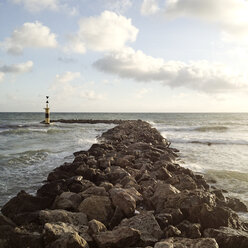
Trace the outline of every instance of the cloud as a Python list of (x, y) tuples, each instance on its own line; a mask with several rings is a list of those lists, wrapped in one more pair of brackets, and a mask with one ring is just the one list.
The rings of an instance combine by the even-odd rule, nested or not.
[(18, 64), (8, 65), (4, 65), (0, 67), (0, 72), (3, 73), (8, 73), (19, 74), (29, 72), (32, 70), (33, 66), (33, 62), (31, 61), (26, 61), (28, 62)]
[(141, 6), (141, 14), (144, 15), (152, 15), (158, 12), (159, 10), (159, 8), (157, 0), (144, 0)]
[(86, 90), (83, 86), (84, 85), (78, 84), (78, 79), (82, 78), (80, 72), (72, 72), (68, 71), (62, 74), (57, 74), (55, 79), (51, 86), (50, 90), (52, 91), (52, 94), (58, 98), (58, 100), (66, 101), (72, 98), (79, 101), (83, 99), (90, 100), (100, 100), (104, 98), (103, 94), (98, 94), (93, 90), (87, 88)]
[(119, 50), (123, 48), (127, 42), (134, 42), (138, 33), (138, 29), (132, 25), (131, 19), (127, 19), (126, 17), (122, 16), (110, 11), (105, 11), (99, 16), (84, 18), (79, 21), (79, 29), (77, 34), (69, 36), (69, 44), (66, 48), (67, 51), (82, 53), (86, 52), (86, 48), (96, 51), (110, 51)]
[(81, 77), (81, 76), (80, 72), (72, 72), (68, 71), (63, 74), (57, 74), (56, 77), (56, 81), (61, 83), (65, 83), (70, 82)]
[[(186, 18), (200, 19), (200, 20), (215, 24), (216, 24), (221, 28), (222, 32), (222, 40), (229, 42), (248, 42), (248, 35), (246, 31), (248, 27), (248, 2), (245, 0), (209, 0), (205, 1), (195, 0), (167, 0), (164, 6), (158, 6), (157, 1), (149, 0), (144, 0), (142, 4), (141, 13), (146, 14), (153, 14), (158, 13), (158, 8), (160, 9), (159, 14), (163, 14), (167, 19)], [(148, 6), (153, 6), (154, 11), (149, 11)]]
[(2, 82), (4, 78), (5, 74), (2, 72), (0, 72), (0, 82)]
[(77, 13), (77, 9), (74, 7), (70, 7), (65, 3), (61, 3), (64, 1), (58, 0), (12, 0), (13, 3), (18, 4), (24, 6), (24, 8), (33, 13), (45, 10), (56, 11), (62, 11), (70, 15), (76, 15)]
[(132, 1), (130, 0), (105, 0), (105, 8), (108, 10), (118, 13), (123, 13), (132, 6)]
[(25, 23), (20, 27), (14, 30), (11, 36), (7, 38), (2, 42), (1, 41), (0, 46), (4, 48), (9, 53), (14, 55), (18, 55), (22, 53), (25, 48), (53, 48), (57, 47), (56, 35), (55, 34), (50, 32), (50, 29), (46, 26), (39, 22), (35, 22), (33, 23)]
[(131, 48), (126, 48), (119, 52), (111, 53), (100, 59), (93, 64), (96, 68), (104, 72), (110, 73), (118, 75), (122, 78), (128, 78), (142, 82), (159, 82), (166, 86), (173, 88), (182, 87), (207, 93), (218, 93), (226, 91), (243, 89), (247, 80), (240, 75), (234, 73), (223, 65), (216, 63), (211, 63), (207, 61), (192, 61), (188, 63), (177, 61), (165, 61), (160, 58), (154, 58), (145, 54), (141, 51), (136, 51)]
[(144, 88), (141, 89), (136, 92), (136, 98), (140, 98), (139, 99), (144, 97), (146, 94), (150, 92), (150, 89)]
[(76, 59), (68, 57), (58, 57), (58, 61), (68, 64), (72, 63), (76, 63), (78, 61)]

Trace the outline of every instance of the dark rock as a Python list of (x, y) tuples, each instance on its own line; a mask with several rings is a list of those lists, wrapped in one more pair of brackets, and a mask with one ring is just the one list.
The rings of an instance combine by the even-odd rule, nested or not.
[(92, 220), (88, 223), (89, 228), (88, 231), (88, 232), (90, 235), (97, 234), (100, 232), (104, 232), (108, 230), (107, 229), (105, 225), (99, 221), (98, 221), (94, 219)]
[(177, 237), (181, 235), (181, 232), (177, 227), (170, 225), (164, 229), (164, 235), (166, 238), (173, 237)]
[(20, 213), (27, 212), (33, 212), (37, 210), (41, 210), (50, 207), (52, 203), (51, 199), (44, 197), (33, 196), (28, 194), (24, 191), (20, 191), (17, 196), (13, 198), (3, 206), (1, 210), (3, 214), (11, 219), (16, 215)]
[(235, 230), (228, 227), (222, 227), (218, 229), (212, 229), (212, 228), (204, 230), (204, 237), (210, 237), (216, 239), (217, 243), (218, 243), (220, 248), (247, 248), (248, 246), (248, 233), (240, 230)]
[(78, 210), (81, 212), (85, 213), (88, 217), (89, 220), (95, 219), (104, 223), (105, 224), (109, 223), (110, 220), (113, 214), (113, 210), (111, 200), (106, 196), (91, 196), (82, 201), (83, 202), (79, 205)]
[(200, 224), (192, 223), (186, 220), (185, 220), (176, 226), (181, 232), (181, 236), (190, 238), (194, 239), (196, 238), (200, 238), (201, 236), (200, 228), (201, 228)]
[(82, 197), (78, 194), (71, 192), (63, 192), (61, 195), (57, 196), (53, 204), (52, 208), (55, 209), (73, 210), (75, 211), (81, 202), (82, 201)]

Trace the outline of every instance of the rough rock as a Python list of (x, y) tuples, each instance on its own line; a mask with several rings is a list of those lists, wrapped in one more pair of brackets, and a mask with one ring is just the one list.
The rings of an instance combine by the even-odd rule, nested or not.
[(195, 239), (195, 238), (199, 238), (201, 237), (201, 233), (200, 230), (201, 226), (200, 224), (192, 223), (186, 220), (185, 220), (176, 226), (181, 232), (181, 236), (190, 238)]
[(63, 192), (61, 195), (57, 196), (53, 204), (52, 208), (55, 209), (76, 210), (80, 203), (81, 203), (82, 199), (80, 195), (72, 192)]
[(88, 217), (89, 220), (95, 219), (105, 224), (109, 223), (109, 221), (111, 218), (113, 214), (113, 210), (111, 200), (106, 196), (90, 196), (82, 201), (78, 208), (79, 211), (85, 213)]
[(222, 227), (218, 229), (212, 229), (212, 228), (204, 230), (204, 237), (210, 237), (216, 239), (217, 243), (218, 243), (220, 248), (247, 248), (248, 246), (248, 233), (240, 230), (235, 230), (228, 227)]
[(72, 224), (76, 226), (79, 225), (86, 225), (88, 224), (88, 220), (86, 214), (82, 213), (75, 213), (64, 210), (58, 209), (54, 210), (41, 210), (39, 213), (39, 219), (42, 224), (48, 223), (52, 223), (61, 222)]
[(110, 196), (114, 206), (117, 207), (122, 210), (127, 217), (130, 217), (134, 215), (134, 212), (136, 207), (136, 203), (135, 199), (128, 191), (128, 190), (120, 188), (113, 188), (109, 191), (110, 195)]
[(140, 243), (143, 247), (144, 246), (150, 245), (156, 242), (161, 238), (163, 233), (159, 225), (154, 216), (151, 212), (145, 212), (147, 213), (142, 213), (131, 218), (122, 220), (120, 226), (133, 228), (139, 230), (141, 235), (140, 237), (141, 241)]
[(88, 232), (90, 235), (100, 233), (98, 232), (103, 232), (107, 231), (107, 229), (105, 225), (99, 221), (98, 221), (94, 219), (92, 220), (88, 223), (89, 227)]
[(154, 247), (155, 248), (219, 248), (219, 247), (215, 240), (211, 238), (190, 239), (187, 238), (170, 238), (163, 241), (159, 242), (157, 242)]
[(120, 248), (130, 246), (132, 246), (138, 242), (140, 238), (140, 232), (137, 230), (132, 228), (126, 227), (120, 227), (112, 231), (101, 232), (93, 236), (98, 246), (98, 247), (107, 248)]
[(11, 219), (16, 215), (20, 213), (27, 212), (32, 212), (37, 210), (41, 210), (50, 207), (52, 203), (50, 199), (45, 197), (31, 196), (33, 195), (28, 194), (24, 191), (20, 191), (17, 196), (13, 198), (3, 206), (1, 210), (3, 214)]

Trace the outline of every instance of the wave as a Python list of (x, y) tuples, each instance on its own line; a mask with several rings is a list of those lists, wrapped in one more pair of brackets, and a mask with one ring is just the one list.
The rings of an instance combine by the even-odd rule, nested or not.
[(65, 130), (66, 129), (54, 129), (36, 128), (17, 128), (19, 129), (14, 129), (0, 130), (0, 135), (21, 135), (31, 133), (38, 133), (49, 134), (66, 133), (70, 131), (69, 129)]
[(194, 127), (196, 126), (188, 127), (161, 127), (157, 126), (156, 128), (160, 131), (165, 131), (182, 132), (224, 132), (228, 131), (229, 128), (225, 126), (200, 126)]
[(189, 143), (194, 144), (209, 145), (207, 146), (214, 145), (248, 145), (248, 141), (246, 140), (197, 140), (191, 139), (193, 140), (179, 139), (171, 139), (169, 140), (173, 143)]
[(193, 129), (193, 131), (204, 132), (223, 132), (228, 130), (228, 127), (224, 126), (204, 126), (202, 127), (198, 127)]
[(24, 164), (29, 165), (42, 161), (46, 159), (50, 152), (51, 151), (44, 149), (40, 149), (42, 150), (29, 150), (24, 152), (12, 154), (11, 155), (12, 158), (8, 160), (8, 164), (11, 165), (15, 165)]

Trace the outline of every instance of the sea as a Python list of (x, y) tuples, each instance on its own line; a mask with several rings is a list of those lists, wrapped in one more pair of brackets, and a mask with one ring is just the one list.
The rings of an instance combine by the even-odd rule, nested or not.
[[(171, 147), (179, 149), (178, 163), (182, 166), (190, 169), (197, 173), (203, 174), (212, 186), (228, 191), (227, 195), (238, 198), (248, 204), (248, 113), (51, 113), (51, 119), (90, 119), (105, 120), (116, 119), (133, 120), (140, 119), (149, 122), (153, 127), (157, 128), (162, 135), (171, 142)], [(21, 190), (34, 194), (43, 183), (52, 170), (65, 162), (73, 161), (73, 152), (89, 149), (92, 144), (97, 142), (97, 138), (105, 131), (115, 126), (114, 124), (77, 124), (53, 123), (49, 125), (40, 124), (44, 117), (44, 113), (0, 113), (0, 208)], [(240, 213), (241, 217), (248, 220), (248, 214)]]

